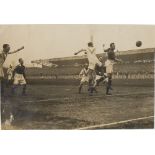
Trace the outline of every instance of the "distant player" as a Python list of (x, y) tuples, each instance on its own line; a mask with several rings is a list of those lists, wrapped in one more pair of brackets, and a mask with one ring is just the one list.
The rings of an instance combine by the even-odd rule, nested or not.
[(12, 78), (13, 72), (13, 68), (11, 64), (7, 70), (7, 84), (8, 86), (11, 85)]
[(18, 85), (22, 85), (23, 86), (22, 95), (26, 95), (26, 80), (25, 69), (24, 62), (22, 58), (20, 58), (19, 61), (19, 65), (17, 65), (13, 72), (13, 81), (12, 94), (15, 94), (15, 91)]
[[(113, 65), (117, 62), (121, 62), (121, 60), (116, 58), (115, 51), (115, 45), (116, 44), (112, 43), (110, 44), (110, 48), (109, 48), (103, 51), (107, 53), (107, 59), (105, 63), (106, 71), (108, 78), (108, 82), (106, 90), (106, 95), (110, 95), (112, 94), (108, 91), (111, 90), (112, 90), (112, 79), (113, 69)], [(104, 44), (103, 47), (104, 49)]]
[(84, 83), (88, 83), (89, 81), (88, 70), (88, 66), (87, 62), (84, 66), (84, 67), (81, 71), (79, 75), (79, 76), (81, 79), (79, 87), (79, 95), (81, 92), (81, 90)]
[(75, 53), (75, 55), (80, 54), (78, 53), (85, 52), (83, 53), (87, 54), (87, 56), (89, 63), (88, 69), (89, 83), (89, 90), (88, 88), (89, 92), (89, 95), (92, 95), (93, 94), (94, 86), (94, 77), (93, 75), (95, 68), (96, 65), (101, 66), (102, 66), (102, 64), (98, 59), (95, 52), (96, 49), (94, 47), (92, 42), (90, 42), (88, 43), (88, 47), (87, 49), (83, 49)]
[(23, 47), (12, 52), (10, 52), (10, 45), (8, 44), (3, 44), (3, 49), (0, 54), (0, 75), (1, 89), (1, 94), (4, 94), (4, 78), (3, 65), (6, 59), (8, 54), (13, 54), (23, 49), (25, 47)]

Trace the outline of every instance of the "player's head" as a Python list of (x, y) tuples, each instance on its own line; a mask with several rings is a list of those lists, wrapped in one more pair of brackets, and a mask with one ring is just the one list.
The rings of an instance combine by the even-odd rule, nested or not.
[(12, 67), (11, 63), (9, 67), (12, 68)]
[(24, 62), (22, 58), (19, 58), (19, 62), (22, 66), (24, 63)]
[(110, 43), (110, 48), (114, 50), (115, 48), (115, 43)]
[(88, 47), (93, 47), (93, 43), (91, 42), (89, 42), (88, 45)]
[(84, 66), (84, 68), (88, 69), (88, 63), (85, 63)]
[(10, 50), (10, 45), (8, 44), (3, 44), (3, 51), (4, 53), (8, 53)]

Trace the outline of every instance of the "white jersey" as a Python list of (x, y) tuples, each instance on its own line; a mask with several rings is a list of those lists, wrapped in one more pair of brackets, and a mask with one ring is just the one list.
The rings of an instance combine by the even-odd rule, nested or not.
[(95, 52), (95, 48), (91, 47), (89, 47), (86, 51), (87, 56), (89, 63), (89, 64), (88, 68), (92, 70), (95, 70), (95, 66), (98, 65), (98, 66), (102, 66), (102, 64), (98, 59)]
[(100, 63), (96, 55), (95, 48), (91, 47), (90, 47), (86, 50), (87, 56), (89, 63), (97, 64)]

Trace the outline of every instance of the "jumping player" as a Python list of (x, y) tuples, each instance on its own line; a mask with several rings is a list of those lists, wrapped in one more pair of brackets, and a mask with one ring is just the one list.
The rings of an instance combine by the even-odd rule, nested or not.
[(20, 58), (19, 61), (19, 65), (17, 65), (13, 72), (13, 81), (12, 94), (16, 93), (15, 92), (15, 88), (16, 89), (18, 85), (22, 85), (23, 87), (22, 95), (26, 95), (26, 82), (25, 69), (24, 62), (22, 58)]
[[(116, 62), (121, 62), (121, 60), (116, 58), (115, 51), (115, 43), (111, 43), (110, 46), (111, 47), (103, 51), (107, 53), (107, 59), (105, 63), (106, 71), (108, 78), (108, 82), (106, 90), (106, 95), (111, 95), (113, 94), (109, 93), (109, 90), (112, 90), (112, 80), (113, 66)], [(103, 47), (104, 49), (104, 44)]]
[(88, 69), (89, 83), (89, 90), (88, 88), (89, 92), (89, 95), (92, 95), (93, 94), (94, 86), (93, 87), (94, 83), (94, 77), (93, 75), (95, 68), (96, 65), (101, 66), (102, 66), (102, 64), (98, 59), (95, 52), (95, 49), (92, 42), (90, 42), (88, 43), (88, 47), (87, 49), (83, 49), (75, 53), (74, 54), (76, 55), (82, 52), (86, 52), (84, 53), (88, 55), (87, 56), (89, 63)]
[(84, 67), (81, 71), (79, 75), (79, 79), (80, 77), (81, 79), (79, 87), (79, 95), (81, 92), (81, 90), (84, 83), (88, 83), (89, 82), (88, 69), (88, 65), (87, 62), (84, 66)]
[[(99, 67), (101, 66), (96, 66), (95, 70), (96, 74), (94, 86), (95, 89), (97, 85), (98, 87), (100, 82), (107, 83), (108, 81), (108, 76), (107, 75), (105, 66), (103, 65), (104, 66)], [(99, 60), (102, 64), (103, 62), (103, 58), (101, 57), (100, 56)]]

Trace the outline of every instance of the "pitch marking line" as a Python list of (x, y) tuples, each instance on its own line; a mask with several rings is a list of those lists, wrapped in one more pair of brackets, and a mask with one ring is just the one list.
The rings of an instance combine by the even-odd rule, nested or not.
[[(37, 100), (24, 101), (24, 103), (31, 103), (38, 102), (36, 103), (41, 102), (56, 101), (60, 100), (59, 101), (61, 100), (64, 101), (64, 100), (68, 100), (71, 98), (66, 97), (64, 98), (53, 98), (49, 99), (51, 98), (47, 99)], [(146, 93), (144, 92), (140, 92), (132, 93), (122, 94), (124, 93), (120, 94), (115, 94), (110, 96), (110, 97), (117, 96), (121, 96), (136, 95), (142, 95), (140, 94), (144, 95), (142, 94), (147, 95), (150, 93), (154, 93), (154, 91), (151, 91)], [(89, 99), (93, 98), (104, 97), (109, 97), (106, 95), (99, 95), (97, 96), (90, 96)], [(81, 98), (79, 97), (79, 99), (83, 99)]]
[(70, 98), (51, 98), (53, 99), (48, 99), (36, 100), (24, 101), (24, 103), (29, 103), (40, 102), (44, 102), (52, 101), (56, 101), (60, 100), (58, 101), (63, 100), (68, 100)]
[(121, 93), (123, 94), (116, 94), (110, 96), (122, 96), (135, 95), (148, 95), (150, 93), (154, 93), (154, 91), (148, 91), (147, 93), (143, 92), (129, 93), (125, 94)]
[(147, 116), (149, 117), (144, 117), (133, 119), (126, 120), (122, 121), (114, 122), (105, 124), (101, 124), (92, 126), (90, 126), (79, 128), (73, 129), (76, 130), (84, 130), (97, 128), (109, 126), (114, 125), (121, 124), (134, 121), (147, 119), (155, 117), (153, 116)]

